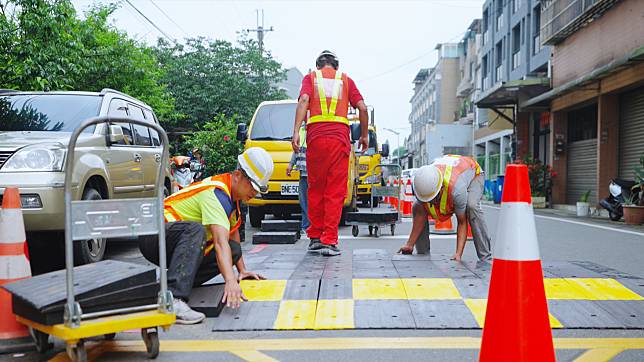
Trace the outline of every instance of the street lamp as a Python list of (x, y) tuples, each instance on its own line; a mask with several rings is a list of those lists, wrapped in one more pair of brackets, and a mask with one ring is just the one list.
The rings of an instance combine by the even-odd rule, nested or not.
[(397, 163), (399, 166), (401, 165), (400, 160), (400, 149), (399, 138), (400, 132), (394, 130), (389, 128), (383, 128), (383, 130), (389, 131), (397, 136), (397, 145), (396, 149), (397, 155)]

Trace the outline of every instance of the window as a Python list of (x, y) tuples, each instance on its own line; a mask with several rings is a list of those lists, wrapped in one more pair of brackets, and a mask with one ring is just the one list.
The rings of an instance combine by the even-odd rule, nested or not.
[(512, 0), (512, 12), (513, 14), (518, 12), (521, 7), (522, 4), (520, 3), (523, 1), (519, 0)]
[(499, 83), (502, 79), (503, 54), (503, 41), (501, 41), (497, 43), (496, 48), (496, 77), (495, 81)]
[[(154, 146), (160, 146), (160, 139), (158, 134), (156, 130), (152, 129), (150, 129), (151, 139), (152, 137), (152, 142)], [(156, 119), (152, 112), (146, 109), (144, 109), (144, 113), (146, 120), (150, 123), (158, 124), (157, 123)]]
[(512, 69), (515, 69), (519, 67), (521, 63), (521, 54), (520, 50), (521, 42), (521, 27), (519, 23), (512, 29)]
[(534, 8), (533, 13), (533, 20), (534, 18), (533, 27), (533, 54), (537, 54), (542, 48), (540, 36), (541, 18), (541, 9), (540, 4)]
[(499, 31), (503, 26), (503, 1), (505, 0), (497, 0), (496, 5), (497, 3), (496, 16), (496, 30)]
[[(152, 144), (148, 127), (136, 124), (132, 124), (134, 135), (135, 144), (143, 146), (151, 146)], [(140, 107), (130, 104), (129, 109), (130, 116), (135, 119), (145, 121), (145, 117), (143, 111)]]
[[(113, 99), (110, 103), (108, 112), (109, 116), (114, 117), (128, 117), (128, 107), (126, 102), (120, 99)], [(122, 145), (132, 145), (133, 143), (132, 132), (130, 123), (115, 122), (114, 124), (121, 126), (123, 132), (124, 138), (115, 144)]]

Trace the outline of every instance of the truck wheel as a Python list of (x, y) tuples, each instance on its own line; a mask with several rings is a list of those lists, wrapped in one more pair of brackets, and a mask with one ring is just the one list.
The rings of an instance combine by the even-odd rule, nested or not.
[[(106, 248), (107, 239), (103, 238), (97, 238), (88, 240), (74, 241), (74, 260), (76, 265), (82, 265), (97, 262), (102, 260), (104, 256)], [(83, 193), (82, 200), (101, 200), (103, 199), (100, 193), (95, 189), (90, 186), (85, 189)]]
[(373, 207), (376, 208), (379, 206), (379, 199), (378, 197), (374, 197), (373, 200)]
[(252, 227), (257, 228), (261, 227), (261, 223), (264, 219), (265, 215), (264, 211), (259, 208), (255, 207), (249, 207), (249, 214), (250, 222)]
[(359, 229), (357, 225), (353, 225), (352, 228), (352, 234), (355, 238), (356, 237), (359, 235)]

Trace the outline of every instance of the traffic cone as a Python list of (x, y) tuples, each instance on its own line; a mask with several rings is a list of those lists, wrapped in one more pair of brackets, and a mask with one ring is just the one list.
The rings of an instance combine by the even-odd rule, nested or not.
[(493, 253), (494, 257), (481, 347), (479, 361), (554, 361), (555, 357), (542, 271), (533, 213), (527, 166), (512, 164), (507, 166), (501, 208)]
[[(8, 187), (4, 191), (0, 216), (0, 286), (15, 281), (31, 277), (31, 271), (30, 266), (19, 193), (16, 187)], [(0, 350), (5, 352), (22, 350), (26, 347), (20, 339), (29, 336), (28, 328), (17, 322), (12, 310), (12, 297), (10, 293), (0, 287)]]
[[(392, 205), (397, 211), (399, 208), (399, 203), (401, 195), (399, 193), (399, 198), (392, 198)], [(398, 188), (398, 180), (395, 179), (393, 183), (393, 186), (396, 188)]]
[(434, 226), (430, 229), (430, 233), (445, 235), (450, 234), (455, 234), (456, 232), (455, 228), (453, 226), (452, 219), (451, 217), (445, 221), (435, 220)]
[(467, 240), (473, 240), (473, 237), (470, 224), (469, 223), (468, 221), (467, 237)]
[(411, 217), (412, 215), (413, 196), (411, 180), (408, 180), (407, 183), (404, 188), (404, 193), (402, 211), (403, 216), (407, 217)]

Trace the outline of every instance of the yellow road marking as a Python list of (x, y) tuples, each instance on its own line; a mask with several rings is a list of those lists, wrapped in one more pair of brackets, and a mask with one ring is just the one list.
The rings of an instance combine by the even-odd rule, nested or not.
[(382, 300), (407, 299), (407, 295), (401, 279), (395, 278), (390, 279), (352, 279), (353, 295), (353, 300)]
[(354, 323), (354, 300), (318, 300), (315, 322), (315, 329), (351, 329), (355, 328)]
[[(484, 327), (486, 308), (487, 299), (464, 299), (465, 304), (470, 310), (475, 319), (481, 328)], [(549, 313), (549, 320), (551, 328), (562, 328), (564, 327), (558, 319)]]
[(615, 357), (619, 354), (624, 351), (624, 349), (618, 348), (602, 348), (600, 349), (592, 349), (585, 352), (580, 356), (573, 361), (576, 362), (602, 362), (609, 361)]
[(457, 299), (463, 299), (451, 278), (418, 278), (416, 279), (402, 279), (405, 291), (408, 299), (434, 300)]
[(240, 285), (244, 294), (248, 299), (250, 301), (281, 301), (286, 287), (287, 281), (285, 280), (241, 280)]
[(644, 298), (630, 290), (614, 279), (606, 278), (545, 278), (544, 283), (547, 299), (587, 300), (644, 300)]
[(233, 354), (242, 359), (249, 362), (277, 362), (279, 361), (265, 354), (255, 350), (234, 350), (229, 353)]
[(296, 329), (312, 329), (315, 327), (315, 323), (317, 300), (287, 300), (281, 302), (278, 314), (274, 326), (275, 329), (295, 330)]

